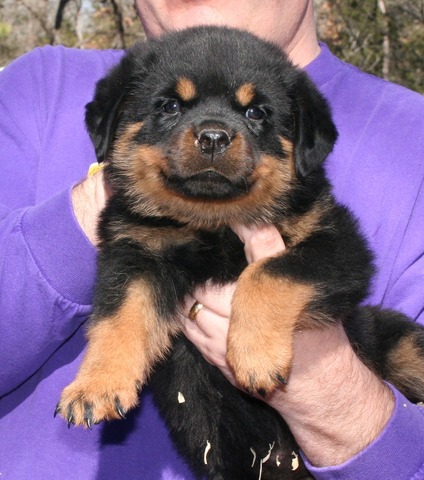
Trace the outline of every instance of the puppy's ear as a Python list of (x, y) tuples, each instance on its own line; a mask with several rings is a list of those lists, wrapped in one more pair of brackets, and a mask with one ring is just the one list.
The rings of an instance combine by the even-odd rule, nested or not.
[(337, 131), (332, 119), (329, 106), (324, 98), (308, 78), (303, 74), (299, 76), (299, 81), (296, 85), (295, 100), (296, 105), (294, 117), (295, 127), (295, 168), (296, 174), (299, 179), (303, 179), (321, 165), (332, 150), (338, 136)]
[(123, 82), (124, 72), (121, 64), (116, 67), (104, 78), (97, 83), (94, 99), (86, 105), (85, 122), (88, 131), (95, 148), (96, 156), (99, 163), (107, 159), (108, 153), (113, 142), (116, 128), (118, 123), (120, 110), (124, 95), (124, 89)]

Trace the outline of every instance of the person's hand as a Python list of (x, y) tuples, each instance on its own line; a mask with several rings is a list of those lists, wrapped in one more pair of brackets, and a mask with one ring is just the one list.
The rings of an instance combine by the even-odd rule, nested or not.
[(75, 186), (72, 191), (72, 202), (76, 218), (82, 229), (90, 241), (96, 246), (98, 242), (97, 233), (97, 226), (100, 214), (106, 204), (106, 202), (110, 195), (110, 191), (105, 182), (102, 169), (93, 174), (86, 177), (87, 178)]
[[(235, 385), (235, 380), (226, 360), (226, 346), (231, 308), (231, 301), (235, 288), (235, 284), (231, 284), (221, 287), (210, 284), (205, 288), (198, 288), (193, 297), (188, 297), (182, 311), (181, 321), (185, 335), (196, 346), (207, 361), (219, 368), (229, 381)], [(281, 253), (285, 248), (284, 242), (275, 227), (260, 228), (253, 230), (234, 225), (233, 229), (245, 244), (246, 259), (251, 263), (260, 259)], [(196, 301), (202, 305), (202, 310), (196, 315), (196, 322), (191, 321), (188, 317), (190, 309)]]
[[(359, 452), (376, 438), (389, 420), (394, 407), (394, 400), (390, 389), (361, 362), (354, 352), (341, 326), (336, 324), (328, 328), (300, 331), (295, 333), (293, 365), (287, 385), (273, 392), (264, 400), (272, 406), (284, 417), (302, 450), (310, 462), (316, 466), (327, 466), (341, 464)], [(230, 285), (220, 288), (209, 285), (203, 289), (199, 289), (187, 301), (182, 311), (181, 321), (185, 335), (193, 342), (207, 361), (217, 366), (230, 381), (236, 383), (226, 360), (226, 343), (231, 311), (231, 299), (236, 285)], [(282, 238), (274, 227), (251, 229), (236, 227), (235, 231), (244, 243), (247, 260), (252, 262), (283, 252), (285, 247)], [(193, 322), (187, 317), (195, 300), (203, 305)]]

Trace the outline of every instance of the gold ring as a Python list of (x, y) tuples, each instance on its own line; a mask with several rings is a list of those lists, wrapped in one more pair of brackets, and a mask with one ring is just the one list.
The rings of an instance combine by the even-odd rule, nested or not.
[(203, 305), (196, 301), (195, 302), (190, 309), (188, 316), (188, 317), (192, 322), (196, 323), (196, 319), (197, 315), (203, 307)]

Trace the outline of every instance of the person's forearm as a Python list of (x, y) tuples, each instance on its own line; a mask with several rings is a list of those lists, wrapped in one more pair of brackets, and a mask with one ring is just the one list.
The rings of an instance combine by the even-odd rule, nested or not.
[(379, 435), (390, 419), (394, 406), (394, 399), (389, 387), (364, 365), (354, 353), (341, 327), (333, 327), (325, 330), (297, 332), (295, 340), (295, 361), (288, 384), (283, 390), (275, 392), (270, 399), (271, 404), (280, 412), (287, 422), (301, 449), (310, 462), (317, 467), (339, 465), (363, 450)]
[[(367, 480), (385, 480), (395, 478), (401, 480), (424, 479), (424, 453), (417, 445), (424, 445), (424, 408), (412, 404), (395, 389), (383, 382), (363, 365), (352, 349), (341, 326), (334, 325), (328, 329), (297, 332), (295, 336), (293, 367), (287, 384), (265, 399), (280, 412), (289, 425), (297, 440), (307, 467), (315, 478), (322, 480), (346, 479)], [(235, 385), (235, 379), (226, 361), (226, 342), (231, 312), (231, 300), (235, 285), (220, 287), (199, 289), (188, 299), (181, 311), (182, 328), (187, 338), (193, 342), (207, 361), (219, 367), (224, 375)], [(235, 230), (245, 244), (246, 256), (249, 263), (284, 251), (284, 243), (275, 228), (249, 229), (236, 227)], [(203, 305), (194, 322), (187, 316), (195, 300)]]
[(0, 262), (1, 266), (0, 285), (0, 325), (1, 337), (0, 362), (0, 395), (9, 391), (35, 372), (54, 350), (74, 332), (85, 319), (90, 310), (95, 272), (95, 250), (79, 227), (72, 209), (69, 190), (59, 193), (47, 201), (35, 206), (9, 212), (0, 223)]

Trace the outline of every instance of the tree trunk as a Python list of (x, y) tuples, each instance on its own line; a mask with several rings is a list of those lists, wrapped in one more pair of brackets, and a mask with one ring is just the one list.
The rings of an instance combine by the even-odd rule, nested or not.
[(383, 43), (382, 48), (383, 52), (382, 75), (385, 80), (390, 80), (390, 48), (389, 25), (389, 18), (384, 0), (377, 0), (378, 7), (383, 17), (382, 26), (383, 24)]

